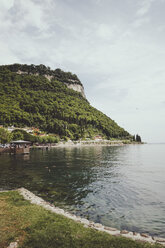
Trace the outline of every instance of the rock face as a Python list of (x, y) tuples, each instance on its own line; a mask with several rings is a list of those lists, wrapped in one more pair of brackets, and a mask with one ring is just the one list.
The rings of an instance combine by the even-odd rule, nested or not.
[(17, 248), (18, 247), (18, 243), (17, 242), (14, 242), (10, 243), (10, 245), (6, 248)]
[[(84, 98), (86, 98), (84, 90), (84, 87), (81, 85), (75, 82), (79, 82), (76, 80), (71, 80), (70, 78), (70, 82), (72, 83), (64, 83), (69, 89), (73, 89), (73, 90), (78, 92), (81, 93)], [(44, 77), (48, 79), (49, 81), (53, 79), (54, 77), (50, 75), (45, 74)], [(29, 74), (26, 72), (18, 70), (17, 73), (18, 74)], [(39, 75), (38, 73), (32, 74), (31, 72), (30, 74), (37, 76)]]
[(83, 97), (86, 98), (83, 86), (78, 84), (71, 84), (65, 83), (66, 86), (70, 89), (72, 89), (82, 94)]

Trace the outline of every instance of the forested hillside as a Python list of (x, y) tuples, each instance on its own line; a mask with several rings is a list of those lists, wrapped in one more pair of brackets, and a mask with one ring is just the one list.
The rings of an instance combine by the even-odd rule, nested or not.
[[(43, 76), (47, 67), (43, 67), (43, 71), (36, 70), (37, 66), (28, 66), (31, 70), (35, 68), (35, 76), (29, 68), (29, 72), (25, 74), (20, 74), (16, 73), (16, 66), (12, 65), (8, 66), (0, 66), (0, 125), (6, 126), (13, 125), (17, 127), (22, 127), (27, 126), (32, 127), (37, 127), (44, 131), (57, 134), (61, 137), (65, 136), (72, 139), (87, 138), (91, 138), (95, 135), (99, 134), (106, 138), (130, 138), (129, 133), (119, 126), (112, 120), (104, 114), (91, 106), (87, 100), (79, 93), (67, 88), (63, 81), (75, 79), (81, 83), (77, 76), (70, 73), (63, 72), (59, 69), (61, 73), (50, 81)], [(57, 73), (57, 70), (53, 71), (48, 68), (48, 73)], [(23, 70), (20, 66), (17, 70)]]
[(70, 72), (65, 72), (58, 68), (54, 70), (51, 70), (50, 67), (46, 67), (46, 66), (42, 64), (38, 65), (30, 64), (32, 65), (22, 64), (10, 64), (12, 65), (8, 65), (0, 66), (2, 71), (3, 70), (9, 70), (12, 72), (18, 72), (18, 74), (25, 73), (23, 74), (34, 75), (42, 75), (42, 76), (46, 75), (51, 77), (62, 82), (69, 84), (77, 84), (82, 85), (81, 82), (77, 76), (78, 75), (73, 74)]

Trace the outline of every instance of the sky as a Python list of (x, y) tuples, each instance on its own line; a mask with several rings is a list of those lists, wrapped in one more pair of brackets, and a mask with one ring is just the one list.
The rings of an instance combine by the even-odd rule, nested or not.
[(53, 69), (60, 68), (65, 71), (70, 71), (78, 76), (85, 88), (85, 93), (90, 104), (103, 112), (132, 134), (139, 134), (144, 142), (165, 142), (165, 13), (165, 0), (48, 0), (0, 0), (0, 64), (24, 63), (29, 64), (42, 64), (49, 66)]

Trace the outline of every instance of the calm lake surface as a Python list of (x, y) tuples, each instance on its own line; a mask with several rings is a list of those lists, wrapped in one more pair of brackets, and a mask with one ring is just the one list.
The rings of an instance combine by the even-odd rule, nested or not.
[(44, 150), (32, 150), (30, 155), (0, 155), (0, 189), (12, 189), (20, 187), (24, 187), (32, 191), (36, 194), (53, 203), (57, 206), (61, 207), (73, 213), (108, 226), (112, 226), (121, 229), (148, 233), (154, 235), (165, 237), (165, 144), (147, 144), (145, 145), (129, 145), (117, 147), (107, 147), (100, 146), (54, 148), (48, 151)]

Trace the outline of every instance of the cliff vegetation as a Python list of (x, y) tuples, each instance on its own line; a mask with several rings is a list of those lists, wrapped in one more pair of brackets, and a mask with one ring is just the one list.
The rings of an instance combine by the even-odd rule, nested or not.
[[(59, 69), (53, 70), (43, 65), (38, 66), (30, 65), (31, 66), (15, 64), (14, 65), (0, 66), (0, 125), (7, 126), (13, 125), (16, 127), (36, 127), (50, 134), (51, 133), (59, 135), (61, 137), (67, 137), (74, 140), (82, 138), (92, 138), (96, 135), (99, 135), (103, 138), (109, 139), (113, 138), (118, 139), (133, 139), (133, 137), (113, 120), (90, 105), (88, 101), (80, 93), (68, 88), (64, 82), (72, 82), (76, 79), (77, 84), (82, 84), (81, 83), (77, 76), (69, 72), (66, 73)], [(54, 76), (50, 81), (44, 76), (45, 74)], [(19, 74), (18, 71), (23, 71), (27, 73)]]

